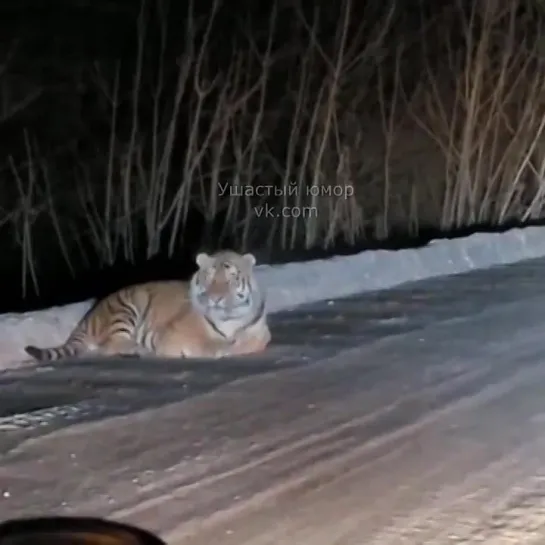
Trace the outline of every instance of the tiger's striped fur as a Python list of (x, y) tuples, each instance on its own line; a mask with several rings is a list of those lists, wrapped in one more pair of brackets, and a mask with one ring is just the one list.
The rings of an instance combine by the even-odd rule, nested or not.
[(227, 249), (212, 255), (201, 253), (196, 258), (198, 269), (189, 282), (177, 281), (160, 281), (126, 287), (100, 301), (84, 316), (63, 345), (51, 348), (25, 347), (25, 351), (37, 361), (49, 361), (86, 355), (143, 355), (167, 357), (202, 357), (215, 358), (259, 352), (265, 349), (271, 339), (265, 308), (265, 294), (257, 283), (254, 272), (255, 258), (252, 254), (240, 254)]

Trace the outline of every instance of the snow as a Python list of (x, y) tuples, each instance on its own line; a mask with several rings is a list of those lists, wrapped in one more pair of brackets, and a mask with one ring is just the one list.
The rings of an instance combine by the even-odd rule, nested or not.
[[(393, 287), (410, 281), (458, 273), (545, 256), (545, 227), (529, 227), (522, 229), (514, 229), (501, 233), (479, 233), (463, 238), (448, 240), (435, 240), (423, 248), (392, 251), (380, 250), (362, 252), (352, 256), (338, 256), (327, 259), (271, 266), (267, 265), (257, 265), (257, 278), (267, 291), (268, 311), (272, 313), (291, 308), (301, 304), (347, 296), (363, 292)], [(89, 300), (74, 304), (21, 314), (6, 314), (0, 317), (0, 368), (18, 367), (30, 362), (23, 348), (28, 344), (47, 346), (62, 343), (93, 302)]]

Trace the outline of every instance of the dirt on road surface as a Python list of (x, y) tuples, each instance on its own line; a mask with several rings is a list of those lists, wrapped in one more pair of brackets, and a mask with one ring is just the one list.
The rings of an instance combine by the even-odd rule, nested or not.
[[(415, 326), (343, 347), (314, 363), (239, 378), (206, 393), (128, 414), (73, 425), (12, 444), (0, 459), (0, 510), (2, 518), (51, 513), (97, 515), (136, 524), (158, 533), (172, 545), (329, 545), (490, 543), (545, 544), (545, 284), (540, 279), (544, 263), (536, 262), (485, 273), (404, 287), (406, 300), (420, 298), (440, 314)], [(455, 302), (471, 296), (472, 312), (454, 312)], [(392, 290), (391, 301), (402, 296)]]

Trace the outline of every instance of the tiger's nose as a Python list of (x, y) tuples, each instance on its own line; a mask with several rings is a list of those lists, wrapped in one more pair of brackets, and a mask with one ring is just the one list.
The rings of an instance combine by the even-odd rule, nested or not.
[(213, 285), (208, 288), (206, 295), (211, 302), (216, 303), (220, 302), (224, 298), (226, 294), (226, 290), (224, 286)]

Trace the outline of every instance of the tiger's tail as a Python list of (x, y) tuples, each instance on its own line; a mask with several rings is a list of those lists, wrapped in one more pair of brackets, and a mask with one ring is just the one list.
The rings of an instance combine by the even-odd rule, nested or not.
[(72, 357), (76, 357), (88, 351), (87, 345), (82, 341), (75, 339), (74, 340), (70, 339), (65, 343), (55, 347), (45, 348), (41, 348), (31, 345), (26, 346), (24, 349), (26, 353), (39, 362), (56, 361), (62, 359)]

